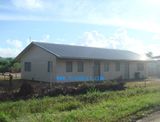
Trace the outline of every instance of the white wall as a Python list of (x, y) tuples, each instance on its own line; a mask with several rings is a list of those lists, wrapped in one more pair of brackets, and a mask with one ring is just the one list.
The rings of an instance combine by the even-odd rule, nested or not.
[[(82, 60), (84, 65), (84, 71), (82, 72), (77, 72), (77, 62), (81, 60), (69, 60), (57, 59), (57, 63), (56, 68), (56, 70), (57, 68), (56, 73), (58, 77), (63, 77), (66, 79), (60, 80), (58, 81), (62, 82), (73, 81), (70, 79), (75, 78), (74, 82), (75, 81), (79, 81), (79, 79), (83, 78), (81, 77), (86, 78), (91, 78), (89, 77), (93, 76), (93, 61), (91, 60)], [(66, 72), (66, 61), (72, 61), (72, 72)]]
[[(33, 45), (23, 56), (21, 60), (22, 66), (22, 79), (27, 79), (31, 80), (33, 79), (39, 81), (55, 81), (55, 77), (56, 63), (56, 57), (53, 55), (47, 52), (39, 47)], [(24, 69), (24, 62), (31, 62), (31, 72), (25, 72)], [(53, 61), (53, 72), (49, 73), (47, 70), (48, 65), (48, 61)]]
[[(82, 61), (84, 62), (84, 71), (82, 72), (77, 72), (77, 62), (80, 61), (80, 60), (73, 60), (57, 59), (56, 56), (53, 55), (39, 47), (33, 45), (22, 57), (21, 59), (22, 67), (22, 78), (31, 80), (33, 79), (39, 81), (44, 81), (51, 82), (55, 81), (59, 82), (59, 81), (63, 82), (72, 81), (79, 81), (78, 78), (82, 76), (83, 77), (88, 78), (88, 80), (92, 79), (94, 76), (94, 60), (81, 60)], [(115, 61), (100, 61), (100, 76), (104, 77), (104, 80), (111, 80), (116, 79), (121, 76), (122, 76), (123, 79), (125, 79), (125, 63), (129, 63), (129, 79), (134, 79), (135, 77), (135, 72), (140, 72), (140, 78), (147, 77), (147, 64), (144, 62), (144, 71), (138, 71), (137, 68), (137, 62)], [(66, 61), (72, 61), (73, 65), (73, 71), (71, 72), (66, 72)], [(24, 62), (31, 62), (31, 72), (25, 72), (24, 69)], [(49, 73), (47, 70), (48, 65), (48, 61), (53, 61), (53, 72)], [(104, 66), (105, 62), (108, 62), (109, 64), (109, 72), (104, 72)], [(116, 62), (120, 62), (120, 71), (116, 71), (115, 65), (116, 67)], [(59, 76), (60, 78), (65, 77), (65, 79), (59, 80)], [(73, 78), (71, 79), (68, 77), (72, 77)], [(72, 79), (74, 78), (75, 76), (75, 79)]]
[[(100, 76), (104, 77), (104, 80), (111, 80), (119, 78), (121, 75), (122, 79), (125, 79), (125, 64), (128, 63), (129, 63), (129, 79), (134, 79), (135, 77), (135, 72), (140, 72), (140, 78), (143, 78), (148, 76), (147, 71), (147, 66), (145, 62), (141, 62), (144, 64), (144, 70), (142, 71), (138, 71), (137, 68), (137, 64), (140, 62), (135, 62), (119, 61), (100, 61)], [(57, 71), (56, 72), (57, 76), (63, 76), (66, 78), (64, 79), (60, 81), (63, 82), (67, 82), (66, 77), (77, 77), (77, 76), (92, 77), (93, 79), (94, 75), (93, 69), (94, 65), (94, 61), (92, 60), (83, 60), (84, 64), (84, 72), (77, 72), (77, 61), (80, 61), (78, 60), (71, 60), (57, 59), (57, 68), (56, 66)], [(66, 72), (66, 61), (72, 61), (72, 65), (73, 71), (71, 72)], [(105, 62), (109, 63), (109, 70), (108, 72), (104, 72), (104, 66)], [(120, 71), (116, 71), (116, 62), (120, 62)]]
[[(140, 72), (140, 78), (147, 78), (148, 76), (147, 62), (142, 62), (136, 61), (134, 62), (130, 62), (129, 65), (130, 63), (129, 68), (130, 72), (129, 73), (130, 79), (134, 79), (135, 77), (135, 72)], [(139, 63), (143, 63), (144, 65), (144, 70), (142, 71), (138, 71), (137, 64)]]
[(160, 75), (160, 61), (152, 61), (148, 62), (148, 75), (151, 77), (158, 77), (159, 79)]
[[(116, 62), (114, 61), (102, 61), (101, 64), (101, 73), (103, 77), (104, 75), (105, 80), (110, 80), (119, 78), (121, 75), (123, 79), (124, 75), (124, 69), (123, 62), (120, 62), (120, 71), (116, 71)], [(104, 66), (106, 62), (109, 64), (109, 71), (108, 72), (104, 72)]]

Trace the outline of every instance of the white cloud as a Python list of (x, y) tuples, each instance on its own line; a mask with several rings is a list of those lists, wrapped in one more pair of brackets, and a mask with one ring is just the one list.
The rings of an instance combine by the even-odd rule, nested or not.
[(5, 47), (0, 47), (0, 56), (3, 57), (14, 57), (18, 55), (25, 47), (33, 41), (44, 42), (50, 42), (50, 35), (48, 34), (44, 34), (42, 37), (42, 39), (36, 40), (37, 39), (33, 39), (31, 38), (26, 40), (25, 43), (21, 43), (23, 42), (19, 40), (6, 40), (5, 43), (6, 43)]
[(127, 30), (120, 28), (121, 29), (117, 29), (117, 30), (112, 36), (108, 37), (96, 31), (85, 32), (83, 36), (77, 44), (88, 46), (95, 47), (99, 47), (115, 49), (129, 50), (140, 54), (145, 54), (150, 51), (154, 53), (152, 54), (157, 54), (159, 48), (158, 45), (145, 45), (142, 40), (136, 39), (128, 35)]
[(27, 21), (25, 20), (30, 21), (48, 21), (51, 19), (47, 17), (43, 17), (35, 15), (14, 15), (0, 14), (0, 20), (15, 20), (13, 21), (18, 20)]
[(21, 41), (19, 40), (7, 40), (5, 41), (6, 45), (5, 46), (7, 47), (0, 47), (0, 56), (5, 57), (14, 57), (20, 53), (18, 52), (21, 52), (23, 48), (23, 45)]
[(32, 42), (51, 42), (50, 37), (51, 37), (50, 34), (44, 34), (44, 36), (43, 34), (41, 38), (43, 39), (35, 39), (31, 37), (29, 37), (26, 41), (26, 45), (30, 44)]
[(22, 42), (18, 40), (8, 40), (6, 41), (9, 46), (16, 48), (22, 48)]
[[(151, 51), (152, 53), (153, 51), (153, 55), (159, 55), (159, 49), (160, 45), (159, 45), (155, 43), (146, 45), (144, 41), (137, 39), (128, 35), (127, 30), (123, 28), (118, 28), (111, 36), (107, 36), (97, 31), (90, 31), (86, 32), (81, 36), (80, 40), (78, 40), (74, 42), (70, 42), (69, 44), (74, 45), (79, 45), (95, 47), (116, 49), (129, 50), (140, 54), (144, 54)], [(24, 48), (31, 42), (34, 41), (42, 42), (60, 43), (67, 44), (67, 40), (61, 39), (56, 39), (53, 41), (55, 42), (51, 41), (51, 37), (49, 34), (45, 34), (43, 35), (42, 35), (41, 39), (33, 39), (33, 38), (26, 40), (26, 43), (23, 43), (19, 40), (7, 40), (6, 43), (5, 48), (1, 47), (0, 48), (0, 56), (7, 57), (14, 57), (18, 55), (22, 50)]]
[(28, 10), (38, 9), (42, 9), (43, 8), (43, 4), (42, 0), (12, 0), (13, 5), (17, 7), (17, 8), (30, 9)]
[(43, 2), (40, 0), (12, 0), (13, 5), (14, 5), (18, 8), (31, 9), (42, 9), (43, 7)]
[(81, 40), (82, 40), (82, 44), (81, 45), (89, 46), (92, 47), (96, 47), (94, 46), (99, 47), (104, 47), (108, 46), (105, 44), (109, 44), (107, 43), (108, 41), (105, 37), (105, 36), (101, 34), (96, 31), (92, 31), (90, 32), (85, 32)]
[(18, 55), (22, 50), (17, 48), (0, 48), (0, 56), (3, 57), (14, 57)]
[(158, 0), (144, 0), (145, 3), (150, 5), (159, 6), (160, 5), (160, 1)]
[[(11, 14), (0, 15), (0, 19), (3, 20), (26, 20), (55, 21), (53, 20), (60, 21), (74, 22), (85, 23), (94, 24), (105, 25), (109, 25), (118, 27), (122, 27), (153, 32), (160, 32), (160, 24), (159, 19), (160, 21), (159, 12), (160, 11), (159, 4), (160, 4), (159, 0), (137, 0), (131, 1), (125, 0), (117, 1), (119, 0), (109, 1), (104, 1), (100, 2), (89, 0), (68, 0), (70, 1), (62, 0), (56, 0), (58, 1), (52, 0), (12, 0), (13, 6), (10, 7), (15, 11), (15, 7), (17, 13)], [(36, 10), (38, 11), (31, 12), (29, 14), (28, 10)], [(39, 10), (44, 10), (42, 11), (44, 12), (40, 11)], [(27, 11), (23, 11), (23, 9), (25, 10)]]
[(50, 42), (50, 35), (49, 34), (45, 34), (45, 36), (44, 34), (42, 40), (39, 41), (43, 42)]
[(160, 34), (155, 34), (152, 39), (155, 40), (160, 40)]

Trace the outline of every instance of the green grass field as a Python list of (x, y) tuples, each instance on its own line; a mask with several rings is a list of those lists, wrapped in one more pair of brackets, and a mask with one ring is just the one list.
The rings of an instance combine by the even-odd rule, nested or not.
[(94, 90), (90, 91), (86, 94), (74, 96), (65, 96), (51, 97), (47, 97), (40, 99), (31, 99), (26, 101), (22, 100), (13, 102), (13, 101), (4, 102), (0, 102), (0, 121), (31, 122), (51, 122), (56, 121), (61, 122), (72, 122), (79, 121), (90, 122), (105, 121), (109, 122), (112, 121), (130, 121), (134, 118), (138, 118), (143, 116), (150, 111), (160, 107), (160, 85), (159, 81), (155, 82), (148, 81), (145, 88), (145, 82), (131, 82), (126, 84), (127, 88), (126, 90), (118, 91), (111, 91), (101, 92)]

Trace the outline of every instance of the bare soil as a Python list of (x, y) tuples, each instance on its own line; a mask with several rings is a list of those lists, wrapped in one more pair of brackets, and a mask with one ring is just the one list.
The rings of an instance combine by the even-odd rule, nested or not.
[(160, 111), (156, 111), (158, 112), (155, 112), (151, 114), (146, 117), (143, 118), (139, 120), (136, 121), (139, 122), (160, 122)]

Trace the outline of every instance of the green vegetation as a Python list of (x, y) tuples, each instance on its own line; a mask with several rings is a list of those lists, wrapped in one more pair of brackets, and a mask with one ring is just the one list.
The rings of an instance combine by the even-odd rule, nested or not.
[(46, 121), (44, 122), (61, 121), (71, 122), (78, 121), (91, 121), (95, 122), (100, 121), (108, 121), (106, 122), (113, 121), (130, 121), (131, 116), (134, 114), (135, 118), (143, 116), (145, 112), (154, 108), (160, 106), (160, 84), (155, 82), (147, 82), (146, 88), (144, 82), (138, 82), (134, 83), (127, 83), (127, 89), (120, 91), (112, 91), (100, 92), (96, 90), (91, 90), (86, 93), (88, 94), (72, 96), (67, 96), (47, 97), (39, 99), (31, 99), (26, 101), (22, 100), (13, 102), (13, 101), (4, 102), (0, 102), (0, 121), (16, 121), (22, 122), (20, 121), (27, 122), (29, 121), (34, 122), (41, 122)]
[(0, 73), (11, 72), (19, 72), (20, 70), (20, 63), (16, 62), (13, 58), (4, 58), (0, 57)]

